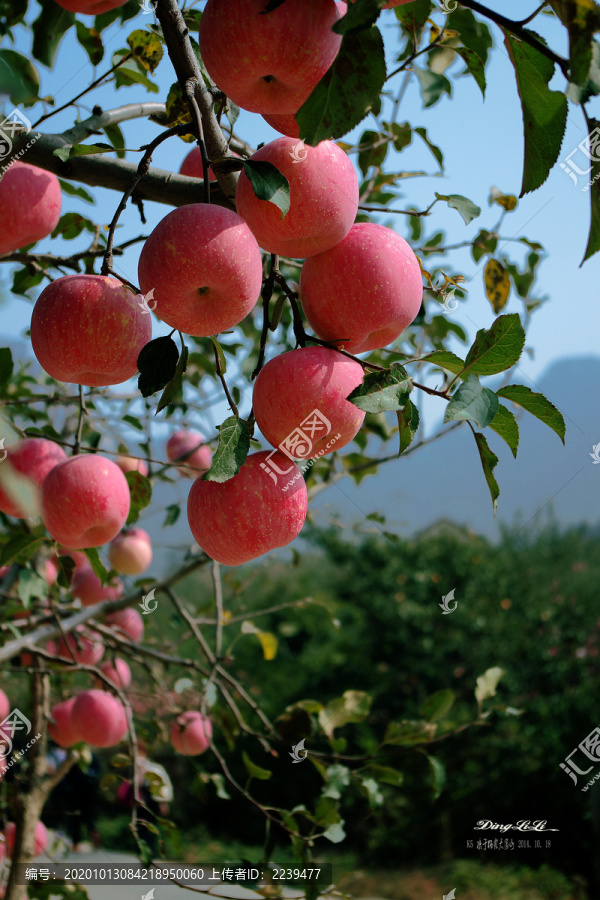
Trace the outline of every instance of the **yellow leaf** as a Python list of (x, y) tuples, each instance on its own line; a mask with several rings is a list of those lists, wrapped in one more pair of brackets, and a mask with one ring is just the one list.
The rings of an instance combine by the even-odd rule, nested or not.
[(136, 60), (149, 72), (153, 73), (161, 60), (163, 55), (162, 45), (158, 36), (150, 32), (140, 29), (132, 32), (126, 40)]
[(484, 279), (486, 294), (490, 302), (495, 313), (498, 315), (507, 304), (510, 292), (510, 280), (508, 272), (499, 261), (491, 258), (486, 265), (484, 275)]
[(262, 632), (251, 622), (247, 620), (242, 623), (241, 629), (242, 633), (255, 634), (262, 647), (264, 659), (268, 661), (274, 659), (276, 655), (278, 647), (278, 641), (276, 636), (269, 632)]
[(516, 196), (504, 194), (494, 187), (493, 187), (490, 194), (489, 201), (490, 206), (491, 204), (496, 203), (509, 212), (515, 209), (518, 201)]

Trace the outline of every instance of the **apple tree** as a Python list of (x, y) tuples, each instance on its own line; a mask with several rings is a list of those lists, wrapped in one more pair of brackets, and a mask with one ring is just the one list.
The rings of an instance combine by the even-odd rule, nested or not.
[[(15, 297), (32, 305), (26, 356), (0, 347), (3, 459), (0, 465), (0, 536), (5, 742), (2, 787), (6, 848), (12, 858), (28, 862), (46, 843), (39, 819), (51, 787), (93, 747), (122, 747), (115, 761), (139, 769), (141, 744), (167, 743), (183, 756), (213, 755), (220, 771), (196, 776), (221, 793), (241, 792), (266, 830), (265, 862), (274, 836), (287, 836), (303, 864), (345, 838), (339, 800), (343, 790), (358, 790), (373, 807), (401, 781), (397, 764), (405, 752), (427, 754), (434, 798), (444, 783), (432, 743), (488, 716), (499, 672), (493, 666), (477, 680), (475, 708), (451, 719), (452, 692), (441, 689), (426, 702), (420, 719), (391, 723), (376, 746), (362, 746), (352, 727), (369, 717), (370, 696), (354, 689), (334, 698), (301, 698), (271, 721), (235, 669), (234, 642), (253, 635), (271, 666), (277, 666), (277, 639), (243, 614), (243, 565), (287, 545), (301, 533), (313, 495), (345, 477), (359, 481), (457, 426), (470, 429), (494, 510), (499, 496), (492, 432), (517, 456), (519, 431), (515, 408), (534, 415), (564, 440), (565, 421), (548, 399), (521, 384), (513, 371), (524, 350), (527, 326), (539, 305), (535, 277), (544, 249), (533, 237), (521, 237), (510, 250), (502, 230), (520, 199), (493, 189), (487, 213), (462, 192), (433, 192), (424, 208), (410, 200), (411, 183), (427, 173), (402, 170), (402, 150), (417, 143), (431, 172), (444, 171), (444, 152), (420, 123), (399, 120), (408, 82), (418, 82), (425, 109), (435, 107), (471, 77), (485, 97), (488, 63), (499, 41), (511, 59), (522, 107), (525, 150), (521, 196), (541, 188), (560, 155), (569, 98), (579, 105), (587, 126), (591, 221), (585, 261), (600, 249), (598, 124), (588, 104), (600, 91), (597, 42), (600, 8), (591, 0), (532, 2), (525, 18), (515, 22), (473, 0), (354, 0), (211, 0), (201, 5), (173, 0), (5, 0), (0, 6), (1, 165), (0, 261)], [(179, 551), (161, 580), (147, 578), (153, 542), (141, 523), (154, 509), (153, 489), (186, 478), (189, 487), (187, 510), (174, 502), (162, 510), (162, 530), (187, 517), (195, 549)], [(278, 808), (276, 783), (266, 802), (255, 788), (272, 777), (268, 766), (310, 737), (320, 787), (297, 808)], [(465, 278), (452, 259), (456, 247), (468, 247), (475, 263), (484, 263), (483, 286), (495, 318), (472, 338), (447, 314), (466, 298)], [(164, 836), (175, 826), (146, 807), (135, 778), (131, 827), (144, 865), (164, 852)], [(76, 43), (85, 51), (88, 68), (67, 102), (48, 96), (43, 79)], [(457, 244), (429, 222), (445, 207), (455, 211), (457, 230), (482, 216), (478, 234)], [(446, 409), (441, 433), (421, 438), (419, 398), (426, 393)], [(180, 648), (167, 641), (150, 613), (159, 599), (171, 608), (181, 633)], [(537, 34), (535, 19), (551, 16), (569, 40), (565, 58)], [(212, 578), (211, 611), (182, 590), (204, 568)], [(153, 157), (167, 142), (175, 157), (184, 141), (190, 152), (178, 172), (153, 167)], [(256, 129), (280, 134), (257, 148), (240, 129), (240, 108), (254, 116)], [(13, 762), (8, 744), (18, 745), (15, 699), (35, 738)], [(69, 752), (54, 776), (45, 770), (47, 735)], [(108, 222), (95, 204), (97, 187), (115, 196)], [(27, 893), (11, 869), (4, 896), (16, 900)], [(136, 135), (141, 119), (153, 135), (142, 147)], [(219, 410), (220, 426), (208, 433), (207, 411)], [(484, 381), (502, 372), (506, 379), (493, 391)], [(123, 222), (141, 234), (119, 241)], [(512, 291), (521, 312), (503, 313)], [(82, 200), (91, 206), (87, 215), (67, 209)], [(548, 87), (557, 72), (561, 88)]]

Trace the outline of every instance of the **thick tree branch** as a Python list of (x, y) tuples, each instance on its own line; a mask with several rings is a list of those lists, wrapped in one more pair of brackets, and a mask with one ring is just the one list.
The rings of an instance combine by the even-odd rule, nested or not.
[[(227, 155), (227, 143), (216, 118), (213, 107), (213, 98), (205, 83), (189, 37), (189, 30), (186, 25), (181, 11), (176, 0), (157, 0), (156, 15), (162, 28), (169, 55), (183, 92), (186, 96), (193, 85), (194, 97), (202, 116), (203, 138), (209, 159), (214, 160)], [(229, 173), (225, 174), (214, 172), (225, 196), (234, 202), (238, 173)]]

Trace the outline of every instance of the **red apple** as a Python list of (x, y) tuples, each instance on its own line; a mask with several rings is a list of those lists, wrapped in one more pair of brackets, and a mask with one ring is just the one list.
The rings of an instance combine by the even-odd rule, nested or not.
[(123, 584), (117, 578), (103, 586), (101, 580), (96, 576), (90, 565), (80, 567), (75, 571), (71, 583), (71, 592), (73, 596), (81, 600), (82, 605), (86, 607), (93, 605), (104, 600), (117, 600), (123, 593)]
[(148, 465), (145, 460), (124, 456), (120, 456), (115, 461), (116, 464), (121, 470), (125, 474), (130, 471), (136, 471), (147, 478), (149, 471)]
[(75, 659), (78, 664), (93, 666), (98, 665), (104, 654), (104, 645), (100, 637), (85, 631), (84, 626), (80, 625), (76, 629), (77, 634), (69, 633), (64, 637), (60, 638), (56, 644), (54, 652), (62, 658), (71, 662)]
[(130, 608), (126, 608), (109, 614), (105, 620), (106, 625), (117, 630), (135, 642), (141, 641), (144, 633), (144, 623), (142, 617), (135, 609)]
[(259, 298), (262, 281), (262, 258), (255, 238), (244, 220), (232, 210), (206, 204), (190, 204), (174, 210), (161, 220), (145, 242), (139, 261), (138, 275), (141, 289), (145, 295), (154, 289), (153, 297), (157, 304), (156, 313), (165, 323), (187, 334), (198, 336), (209, 336), (232, 328), (250, 313)]
[(300, 285), (302, 305), (308, 322), (318, 336), (326, 341), (338, 341), (340, 346), (353, 354), (362, 353), (387, 346), (397, 339), (419, 312), (423, 290), (421, 272), (417, 258), (405, 240), (389, 228), (377, 224), (361, 223), (353, 226), (347, 236), (336, 246), (325, 252), (307, 259), (302, 268)]
[(360, 364), (328, 348), (313, 346), (298, 349), (281, 354), (266, 364), (257, 377), (253, 393), (253, 408), (257, 424), (263, 435), (272, 445), (295, 459), (307, 459), (334, 452), (352, 441), (363, 423), (365, 413), (345, 398), (363, 381), (363, 369)]
[[(278, 451), (262, 451), (249, 455), (237, 475), (222, 483), (204, 480), (200, 476), (193, 484), (188, 497), (188, 519), (193, 536), (207, 555), (224, 564), (234, 566), (256, 558), (273, 549), (287, 545), (299, 534), (305, 521), (307, 509), (307, 493), (305, 483), (296, 465)], [(290, 480), (296, 479), (287, 493), (282, 490), (283, 482), (272, 481), (267, 475), (273, 468)]]
[(68, 748), (79, 742), (81, 739), (77, 726), (77, 724), (74, 720), (72, 713), (76, 697), (72, 697), (59, 703), (52, 707), (51, 714), (52, 721), (48, 724), (48, 733), (55, 743), (64, 748)]
[(9, 713), (11, 708), (9, 699), (8, 698), (4, 691), (0, 690), (0, 722), (4, 720)]
[(73, 717), (77, 723), (82, 740), (94, 747), (103, 748), (115, 746), (124, 738), (128, 730), (128, 725), (125, 709), (119, 699), (106, 690), (90, 689), (79, 694), (76, 698), (73, 708)]
[(61, 189), (56, 175), (34, 166), (15, 160), (5, 173), (0, 182), (0, 206), (2, 213), (0, 220), (0, 256), (29, 245), (49, 235), (58, 224), (61, 211)]
[(140, 574), (148, 568), (152, 560), (152, 549), (150, 537), (144, 529), (138, 528), (131, 528), (114, 538), (109, 547), (109, 558), (112, 568), (121, 573), (132, 576)]
[[(208, 470), (211, 466), (212, 454), (210, 447), (205, 444), (205, 437), (199, 432), (192, 429), (187, 429), (174, 432), (167, 441), (166, 450), (167, 456), (170, 462), (176, 462), (181, 459), (177, 469), (183, 477), (196, 478), (200, 474)], [(189, 454), (183, 459), (184, 454)]]
[(336, 58), (341, 42), (341, 36), (332, 31), (332, 25), (340, 18), (334, 0), (288, 0), (269, 12), (265, 12), (265, 0), (209, 0), (201, 18), (199, 40), (202, 59), (211, 78), (235, 103), (247, 110), (260, 113), (295, 113), (305, 101)]
[(170, 733), (170, 738), (172, 745), (176, 751), (185, 756), (193, 756), (203, 754), (210, 746), (210, 740), (212, 736), (212, 725), (209, 719), (197, 711), (187, 711), (178, 716), (171, 726)]
[[(386, 9), (394, 8), (398, 6), (407, 4), (408, 3), (413, 2), (413, 0), (388, 0), (388, 2), (381, 8)], [(355, 0), (350, 0), (350, 2), (355, 2)], [(341, 2), (337, 4), (341, 7)]]
[[(9, 473), (14, 471), (15, 477), (22, 476), (38, 491), (48, 473), (58, 464), (66, 460), (66, 455), (61, 446), (50, 440), (39, 438), (26, 438), (7, 448), (7, 455), (2, 467)], [(17, 518), (26, 518), (26, 512), (19, 504), (18, 500), (11, 497), (4, 485), (0, 485), (0, 511)]]
[(112, 10), (124, 5), (128, 0), (56, 0), (57, 4), (63, 8), (69, 11), (86, 15), (95, 16)]
[[(183, 161), (180, 168), (179, 173), (188, 177), (203, 178), (203, 169), (202, 158), (200, 148), (196, 145), (187, 155)], [(211, 167), (209, 165), (209, 181), (213, 182), (216, 181), (216, 177)], [(239, 154), (231, 151), (231, 157), (239, 158)]]
[(290, 208), (285, 218), (273, 203), (257, 198), (244, 171), (240, 174), (236, 194), (237, 210), (245, 220), (262, 248), (271, 253), (297, 258), (309, 257), (327, 250), (340, 242), (350, 230), (357, 213), (359, 197), (358, 180), (348, 156), (332, 141), (322, 141), (315, 147), (307, 146), (291, 137), (280, 137), (264, 146), (251, 156), (251, 160), (271, 163), (288, 179), (290, 190)]
[[(48, 836), (46, 828), (41, 821), (37, 821), (35, 826), (34, 837), (34, 854), (37, 856), (43, 854), (48, 844)], [(6, 852), (9, 858), (11, 857), (14, 849), (16, 826), (14, 822), (9, 822), (6, 826), (5, 830), (6, 848)]]
[[(104, 662), (100, 668), (103, 674), (119, 688), (124, 689), (128, 687), (131, 682), (131, 672), (129, 666), (126, 661), (121, 658), (115, 658), (113, 663), (109, 662)], [(106, 689), (105, 684), (98, 680), (98, 689)]]
[(67, 548), (78, 549), (97, 547), (113, 539), (125, 524), (130, 508), (130, 494), (125, 476), (113, 462), (97, 454), (85, 454), (72, 457), (54, 467), (46, 477), (42, 485), (41, 502), (42, 518), (45, 526), (53, 538)]
[(137, 371), (137, 359), (141, 350), (151, 339), (152, 329), (151, 318), (140, 305), (141, 298), (115, 278), (89, 274), (75, 274), (58, 278), (46, 287), (37, 299), (31, 319), (31, 341), (36, 358), (47, 374), (60, 381), (91, 386), (103, 386), (123, 383), (134, 376)]
[(43, 560), (42, 566), (43, 568), (43, 576), (49, 587), (56, 583), (58, 576), (59, 569), (58, 564), (54, 558), (48, 558)]
[(294, 113), (290, 114), (273, 114), (263, 115), (263, 119), (275, 130), (284, 135), (296, 138), (300, 137), (300, 129), (295, 117)]

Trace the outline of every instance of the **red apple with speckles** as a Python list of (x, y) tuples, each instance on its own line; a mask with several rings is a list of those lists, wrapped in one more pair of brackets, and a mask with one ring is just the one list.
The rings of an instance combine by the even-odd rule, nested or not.
[(111, 565), (117, 572), (131, 576), (140, 574), (148, 568), (152, 560), (152, 548), (149, 534), (144, 529), (135, 527), (120, 534), (109, 544), (109, 560)]
[(357, 213), (359, 194), (357, 177), (348, 156), (332, 141), (322, 141), (315, 147), (306, 146), (290, 137), (280, 137), (264, 146), (251, 156), (251, 160), (271, 163), (288, 179), (290, 190), (290, 209), (283, 219), (280, 210), (272, 203), (257, 197), (245, 172), (240, 173), (236, 193), (236, 205), (239, 213), (245, 220), (262, 248), (272, 253), (295, 258), (304, 258), (327, 250), (340, 242), (350, 230)]
[(300, 108), (335, 59), (341, 44), (341, 36), (332, 31), (332, 26), (340, 16), (334, 0), (288, 0), (266, 14), (264, 0), (209, 0), (202, 15), (199, 38), (201, 57), (210, 76), (227, 96), (244, 109), (260, 113), (294, 113)]
[(256, 239), (240, 215), (230, 210), (209, 204), (189, 204), (172, 211), (159, 222), (146, 241), (140, 256), (138, 274), (141, 290), (145, 295), (154, 289), (153, 297), (157, 305), (155, 312), (164, 323), (189, 335), (209, 336), (232, 328), (248, 315), (257, 303), (262, 283), (262, 259)]
[(148, 465), (145, 460), (124, 456), (120, 456), (115, 460), (115, 464), (119, 467), (124, 474), (131, 471), (136, 471), (147, 478), (149, 471)]
[(141, 641), (144, 633), (144, 623), (140, 614), (135, 609), (127, 608), (108, 614), (105, 621), (106, 625), (128, 637), (135, 643)]
[(125, 709), (119, 699), (106, 690), (90, 689), (79, 694), (76, 698), (73, 708), (72, 714), (77, 724), (82, 740), (96, 748), (103, 748), (115, 746), (124, 738), (128, 730), (128, 725)]
[(275, 130), (281, 134), (296, 138), (300, 137), (300, 129), (294, 113), (288, 114), (273, 114), (263, 115), (263, 119)]
[(365, 413), (346, 399), (353, 389), (362, 382), (364, 372), (360, 364), (328, 348), (312, 346), (290, 351), (277, 356), (266, 364), (256, 379), (252, 398), (256, 423), (264, 436), (272, 445), (286, 451), (295, 459), (307, 459), (337, 451), (353, 439), (363, 424)]
[(10, 478), (17, 480), (26, 479), (29, 486), (37, 493), (48, 473), (58, 464), (66, 460), (66, 455), (62, 447), (50, 440), (41, 438), (26, 438), (7, 448), (7, 455), (2, 465), (2, 471), (9, 476), (6, 481), (0, 485), (0, 511), (17, 518), (25, 518), (27, 513), (19, 503), (17, 496), (12, 497), (10, 493)]
[(50, 736), (59, 747), (67, 748), (71, 747), (81, 740), (77, 724), (72, 715), (73, 706), (77, 697), (72, 697), (53, 706), (51, 710), (51, 721), (48, 726), (48, 731)]
[[(205, 437), (199, 432), (192, 429), (185, 429), (173, 433), (167, 441), (166, 450), (167, 456), (170, 462), (176, 462), (180, 460), (177, 470), (183, 477), (195, 478), (210, 468), (212, 459), (212, 452), (209, 446), (205, 444)], [(188, 454), (183, 460), (184, 454)]]
[(47, 374), (60, 381), (90, 386), (106, 386), (125, 382), (137, 373), (137, 357), (141, 350), (152, 338), (151, 318), (140, 305), (141, 298), (115, 278), (88, 274), (62, 276), (49, 284), (39, 296), (34, 308), (31, 321), (31, 338), (33, 350), (38, 361)]
[(305, 261), (301, 272), (300, 289), (301, 302), (309, 324), (320, 339), (337, 342), (347, 351), (356, 354), (388, 346), (395, 341), (415, 318), (420, 309), (423, 291), (421, 270), (416, 256), (406, 241), (391, 229), (377, 224), (361, 223), (353, 226), (348, 234), (338, 245)]
[(170, 733), (171, 744), (178, 753), (187, 756), (194, 756), (202, 754), (209, 748), (212, 735), (212, 725), (209, 719), (197, 711), (187, 711), (178, 716), (171, 726)]
[[(121, 658), (115, 658), (113, 662), (104, 662), (100, 667), (103, 674), (119, 688), (124, 689), (128, 687), (131, 682), (131, 672), (129, 666), (126, 661)], [(106, 689), (106, 685), (102, 682), (98, 680), (97, 687), (100, 689)]]
[(115, 538), (126, 522), (130, 506), (130, 494), (125, 476), (113, 462), (97, 454), (81, 454), (70, 458), (54, 467), (46, 477), (42, 485), (41, 500), (42, 518), (45, 526), (52, 537), (66, 548), (79, 549), (97, 547)]
[(104, 585), (89, 565), (77, 568), (73, 576), (70, 587), (72, 595), (81, 600), (82, 606), (88, 607), (104, 600), (115, 600), (122, 596), (124, 588), (122, 582), (116, 579)]
[(62, 197), (58, 178), (52, 173), (17, 160), (12, 163), (0, 181), (0, 206), (2, 213), (0, 220), (0, 256), (4, 255), (38, 241), (47, 236), (56, 228), (60, 218)]
[[(179, 174), (196, 178), (203, 179), (203, 170), (202, 157), (200, 149), (197, 145), (185, 156), (180, 168)], [(209, 181), (213, 182), (216, 181), (216, 177), (211, 167), (209, 165)], [(231, 156), (239, 159), (239, 154), (232, 152)]]
[[(226, 565), (235, 566), (256, 558), (273, 549), (285, 546), (297, 537), (305, 521), (307, 509), (307, 493), (305, 483), (297, 466), (286, 456), (278, 451), (261, 451), (248, 456), (237, 475), (224, 482), (205, 481), (201, 476), (193, 484), (188, 497), (188, 519), (193, 536), (208, 556)], [(286, 492), (282, 489), (290, 481), (294, 482)], [(282, 473), (273, 476), (269, 472)]]

